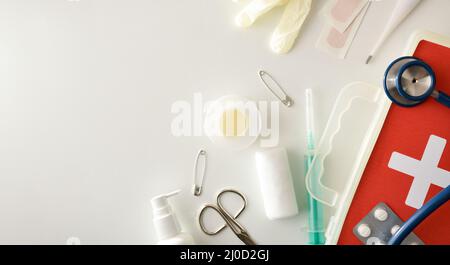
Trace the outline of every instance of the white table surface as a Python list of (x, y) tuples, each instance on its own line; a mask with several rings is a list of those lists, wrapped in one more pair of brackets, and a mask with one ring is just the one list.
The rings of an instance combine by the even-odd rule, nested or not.
[[(303, 180), (303, 156), (305, 147), (304, 88), (313, 87), (316, 99), (317, 131), (323, 129), (336, 96), (345, 84), (357, 80), (380, 84), (387, 63), (401, 54), (409, 36), (415, 29), (426, 29), (450, 36), (450, 0), (425, 0), (391, 37), (371, 64), (363, 65), (368, 53), (381, 32), (394, 4), (392, 0), (373, 2), (345, 61), (336, 59), (315, 49), (315, 45), (323, 20), (319, 13), (326, 1), (314, 0), (312, 11), (292, 52), (282, 56), (273, 54), (267, 44), (282, 12), (280, 8), (258, 21), (253, 27), (243, 30), (234, 25), (234, 17), (243, 6), (227, 0), (78, 0), (0, 0), (0, 244), (65, 244), (69, 237), (78, 237), (82, 244), (154, 244), (156, 240), (149, 201), (152, 196), (182, 188), (182, 193), (171, 200), (185, 230), (191, 232), (199, 244), (241, 244), (229, 230), (214, 237), (206, 236), (198, 229), (196, 217), (200, 206), (206, 202), (213, 202), (218, 191), (224, 187), (235, 187), (247, 195), (250, 204), (239, 220), (259, 244), (303, 244), (307, 242), (305, 194)], [(292, 109), (281, 108), (280, 145), (288, 149), (301, 214), (296, 217), (272, 222), (265, 217), (254, 162), (255, 146), (240, 152), (225, 151), (216, 147), (205, 137), (173, 137), (170, 128), (172, 120), (171, 105), (178, 100), (192, 101), (194, 92), (201, 92), (205, 100), (213, 100), (226, 94), (239, 94), (255, 100), (273, 100), (256, 75), (261, 68), (273, 74), (297, 103)], [(191, 195), (193, 158), (199, 148), (207, 149), (209, 156), (207, 176), (203, 195), (198, 199)]]

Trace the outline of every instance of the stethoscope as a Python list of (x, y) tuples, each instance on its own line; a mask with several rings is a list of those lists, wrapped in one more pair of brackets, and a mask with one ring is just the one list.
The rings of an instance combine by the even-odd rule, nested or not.
[(403, 107), (412, 107), (424, 102), (430, 96), (436, 99), (440, 103), (450, 108), (450, 96), (442, 92), (435, 89), (436, 81), (435, 74), (430, 66), (418, 58), (410, 56), (406, 56), (397, 59), (390, 64), (387, 69), (384, 76), (384, 88), (387, 95), (392, 102)]

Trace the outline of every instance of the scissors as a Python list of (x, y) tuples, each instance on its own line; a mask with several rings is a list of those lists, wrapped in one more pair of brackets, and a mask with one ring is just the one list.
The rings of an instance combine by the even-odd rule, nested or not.
[(431, 67), (423, 61), (415, 57), (409, 56), (405, 56), (397, 59), (390, 64), (385, 72), (384, 81), (384, 86), (386, 94), (393, 103), (405, 107), (412, 107), (424, 102), (427, 98), (432, 97), (436, 99), (440, 103), (450, 108), (450, 96), (441, 91), (439, 91), (435, 88), (436, 84), (436, 77)]
[[(208, 235), (216, 235), (227, 227), (229, 227), (241, 241), (247, 245), (254, 245), (256, 244), (253, 240), (249, 235), (244, 227), (235, 220), (237, 219), (247, 206), (247, 201), (244, 195), (238, 191), (231, 189), (225, 189), (220, 192), (217, 196), (217, 205), (212, 204), (208, 204), (203, 207), (200, 212), (198, 218), (200, 227), (203, 232)], [(243, 204), (239, 211), (233, 216), (225, 209), (220, 199), (227, 193), (232, 193), (237, 195), (243, 200)], [(211, 209), (217, 212), (222, 218), (226, 224), (224, 224), (215, 231), (211, 231), (206, 228), (204, 224), (204, 213), (207, 209)]]

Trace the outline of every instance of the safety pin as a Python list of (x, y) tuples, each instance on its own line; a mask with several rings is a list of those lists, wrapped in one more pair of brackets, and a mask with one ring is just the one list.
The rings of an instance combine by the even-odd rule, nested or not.
[[(193, 172), (193, 183), (194, 181), (193, 188), (193, 192), (194, 196), (200, 196), (202, 191), (204, 178), (205, 177), (206, 169), (206, 162), (207, 158), (206, 151), (201, 149), (197, 154), (195, 161)], [(198, 168), (199, 162), (201, 157), (203, 157), (203, 170), (202, 168), (200, 179), (198, 183)]]
[[(291, 97), (289, 97), (285, 91), (283, 89), (270, 74), (263, 70), (259, 70), (259, 75), (262, 81), (268, 90), (276, 97), (285, 105), (290, 108), (294, 103)], [(280, 93), (275, 92), (271, 85), (268, 83), (271, 82), (272, 84)]]

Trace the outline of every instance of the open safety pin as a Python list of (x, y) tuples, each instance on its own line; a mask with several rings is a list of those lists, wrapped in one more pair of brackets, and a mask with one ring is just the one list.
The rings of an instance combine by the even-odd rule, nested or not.
[[(193, 172), (193, 183), (194, 181), (193, 188), (193, 192), (194, 196), (200, 196), (202, 191), (204, 178), (205, 177), (206, 169), (206, 162), (207, 158), (205, 150), (199, 150), (196, 157)], [(200, 180), (198, 177), (198, 169), (199, 161), (203, 159), (203, 166), (201, 171)]]
[[(270, 74), (263, 70), (259, 70), (259, 75), (262, 81), (268, 90), (276, 97), (285, 105), (290, 108), (294, 103), (291, 97), (289, 97), (283, 89), (275, 80)], [(279, 92), (275, 92), (276, 89)]]

